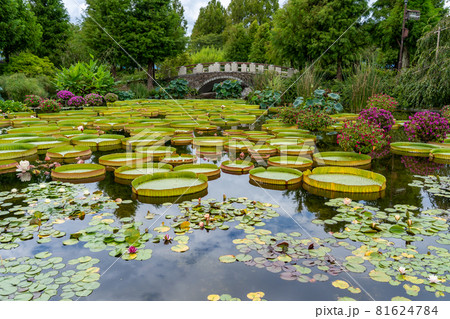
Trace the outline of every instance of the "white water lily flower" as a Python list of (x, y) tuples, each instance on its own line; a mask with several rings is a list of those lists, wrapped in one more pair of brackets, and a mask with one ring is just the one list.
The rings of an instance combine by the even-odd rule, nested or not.
[(45, 199), (45, 203), (50, 203), (52, 201), (49, 199)]
[(30, 181), (32, 177), (31, 174), (32, 173), (26, 172), (20, 172), (22, 173), (18, 173), (17, 177), (18, 175), (19, 178), (21, 182), (26, 182)]
[(81, 125), (77, 127), (78, 130), (82, 132), (84, 131), (84, 127)]
[(430, 275), (428, 279), (431, 282), (429, 283), (433, 283), (436, 284), (440, 282), (439, 278), (435, 275)]
[(398, 270), (402, 275), (406, 274), (406, 269), (403, 267), (399, 267)]
[(83, 195), (87, 196), (90, 195), (90, 191), (89, 190), (85, 190), (83, 193)]
[(18, 190), (15, 188), (11, 189), (12, 194), (13, 193), (16, 193)]
[(63, 187), (62, 187), (58, 189), (58, 192), (65, 192), (65, 188)]
[(41, 183), (40, 185), (39, 183), (39, 186), (41, 189), (46, 187), (46, 184), (45, 183)]
[(17, 164), (16, 165), (17, 169), (16, 171), (25, 173), (26, 172), (30, 170), (31, 168), (30, 162), (26, 160), (22, 161), (21, 161)]

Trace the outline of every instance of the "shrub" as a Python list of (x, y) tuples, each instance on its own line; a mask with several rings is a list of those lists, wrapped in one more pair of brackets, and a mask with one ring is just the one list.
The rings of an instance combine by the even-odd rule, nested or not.
[(50, 99), (45, 99), (40, 102), (38, 109), (39, 114), (40, 113), (51, 113), (58, 112), (60, 111), (62, 106), (61, 105), (58, 101)]
[(16, 74), (1, 76), (0, 79), (0, 85), (3, 89), (5, 93), (7, 99), (18, 101), (24, 101), (27, 95), (37, 95), (42, 97), (46, 97), (47, 93), (38, 79), (25, 77), (27, 76), (22, 73), (14, 73)]
[(130, 100), (134, 99), (135, 95), (134, 95), (133, 91), (129, 90), (127, 91), (117, 91), (117, 95), (119, 100), (122, 101), (126, 100)]
[(24, 101), (27, 107), (33, 108), (37, 108), (42, 100), (43, 99), (39, 96), (35, 95), (27, 95)]
[(104, 98), (106, 102), (108, 102), (112, 103), (117, 101), (118, 99), (118, 95), (117, 95), (113, 93), (109, 93), (107, 94), (106, 94)]
[(86, 104), (86, 102), (84, 98), (80, 96), (75, 96), (71, 98), (70, 98), (68, 102), (68, 106), (76, 107), (80, 107)]
[(359, 119), (363, 119), (368, 120), (371, 124), (376, 125), (383, 129), (385, 133), (388, 133), (391, 129), (394, 124), (395, 124), (395, 120), (391, 112), (387, 110), (383, 109), (379, 109), (375, 107), (371, 107), (373, 108), (366, 109), (361, 111), (359, 115)]
[(213, 87), (213, 91), (217, 93), (217, 98), (222, 99), (236, 98), (240, 98), (242, 90), (242, 88), (241, 81), (235, 80), (227, 80), (220, 83), (216, 83)]
[(56, 95), (57, 95), (58, 98), (65, 101), (69, 100), (75, 96), (72, 92), (65, 90), (60, 90), (62, 91), (58, 91)]
[(89, 106), (99, 106), (103, 104), (103, 99), (101, 95), (94, 93), (90, 93), (92, 94), (89, 94), (84, 97), (85, 103)]
[(343, 111), (343, 106), (339, 103), (340, 97), (337, 93), (328, 93), (324, 90), (320, 89), (314, 90), (314, 95), (305, 100), (304, 97), (299, 97), (294, 101), (293, 105), (297, 108), (310, 109), (313, 111), (323, 111), (329, 114), (339, 113)]
[(130, 91), (132, 92), (133, 98), (142, 99), (148, 99), (151, 94), (146, 85), (140, 82), (134, 82), (136, 83), (131, 83), (129, 87), (130, 87)]
[(366, 108), (372, 108), (374, 107), (379, 109), (383, 109), (388, 111), (393, 112), (395, 111), (398, 105), (398, 103), (395, 99), (390, 96), (386, 94), (373, 94), (367, 101)]
[(96, 92), (100, 94), (104, 94), (109, 93), (114, 84), (114, 79), (109, 70), (108, 66), (92, 59), (89, 63), (82, 62), (72, 65), (68, 68), (63, 68), (56, 76), (56, 87), (60, 90), (68, 90), (78, 95), (84, 95), (92, 92)]
[(438, 113), (427, 111), (418, 112), (409, 117), (409, 121), (405, 122), (404, 128), (407, 135), (409, 141), (434, 142), (442, 142), (446, 137), (449, 132), (450, 134), (449, 121), (445, 117), (441, 117)]
[(20, 112), (28, 111), (27, 105), (23, 104), (25, 103), (17, 102), (12, 100), (8, 100), (4, 101), (0, 100), (0, 113), (3, 112), (3, 113)]
[(26, 52), (22, 52), (18, 55), (12, 56), (7, 66), (5, 71), (8, 73), (23, 73), (28, 76), (32, 77), (40, 75), (45, 75), (51, 77), (55, 76), (56, 69), (52, 62), (51, 63), (48, 57), (41, 58), (31, 53)]
[(353, 151), (359, 153), (368, 154), (374, 151), (379, 151), (389, 145), (391, 137), (384, 132), (384, 130), (377, 126), (372, 125), (368, 120), (362, 119), (356, 122), (350, 121), (344, 122), (342, 131), (337, 135), (337, 142), (344, 151)]
[(284, 107), (278, 112), (278, 116), (282, 119), (283, 122), (293, 125), (298, 125), (299, 128), (314, 131), (320, 130), (325, 128), (333, 124), (334, 120), (327, 114), (323, 111), (317, 111), (315, 112), (310, 109), (301, 109), (290, 107)]
[(224, 62), (226, 61), (225, 54), (224, 50), (215, 48), (213, 47), (204, 47), (199, 51), (195, 53), (194, 53), (190, 56), (191, 64), (204, 63)]
[(176, 98), (178, 99), (185, 98), (187, 94), (188, 96), (189, 90), (188, 82), (184, 79), (178, 79), (171, 81), (167, 87), (165, 87), (165, 91), (163, 90), (159, 87), (155, 89), (155, 97), (163, 99)]
[(272, 106), (277, 106), (281, 104), (282, 102), (281, 98), (281, 94), (279, 91), (273, 90), (265, 90), (261, 91), (257, 90), (250, 93), (248, 100), (250, 104), (259, 104), (262, 109), (266, 109)]
[(443, 117), (444, 117), (448, 120), (450, 121), (450, 105), (447, 105), (443, 107), (441, 111)]

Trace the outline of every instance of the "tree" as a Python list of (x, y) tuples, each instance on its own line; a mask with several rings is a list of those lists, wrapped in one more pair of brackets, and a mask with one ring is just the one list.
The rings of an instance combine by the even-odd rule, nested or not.
[[(441, 108), (445, 105), (448, 105), (450, 100), (450, 30), (450, 16), (447, 16), (438, 23), (433, 29), (426, 33), (418, 40), (416, 56), (413, 62), (413, 66), (401, 73), (398, 84), (394, 89), (395, 96), (397, 96), (402, 107)], [(437, 53), (438, 30), (439, 26), (441, 28), (439, 45), (439, 49)]]
[(32, 50), (39, 46), (42, 35), (42, 28), (37, 22), (35, 16), (31, 10), (29, 4), (23, 0), (0, 0), (0, 50), (8, 63), (11, 54), (27, 50)]
[(326, 51), (322, 58), (327, 65), (334, 65), (337, 79), (342, 80), (342, 69), (345, 62), (351, 59), (356, 52), (364, 45), (366, 34), (362, 27), (362, 14), (367, 10), (367, 0), (331, 0), (319, 2), (315, 0), (289, 0), (277, 13), (274, 20), (273, 44), (281, 56), (288, 61), (294, 67), (301, 68), (307, 63), (316, 60)]
[(48, 56), (52, 62), (58, 65), (60, 64), (60, 55), (66, 45), (66, 42), (69, 36), (70, 29), (69, 16), (61, 0), (29, 0), (31, 8), (37, 19), (37, 23), (41, 25), (42, 29), (42, 39), (41, 43), (34, 52), (40, 57)]
[[(398, 61), (401, 38), (401, 33), (404, 10), (404, 0), (378, 0), (373, 5), (373, 13), (371, 21), (373, 25), (373, 41), (380, 47), (382, 52), (381, 57), (383, 58), (379, 62), (390, 65), (397, 65)], [(444, 8), (445, 0), (409, 0), (408, 5), (408, 9), (413, 10), (421, 10), (421, 15), (420, 20), (407, 20), (406, 27), (409, 31), (408, 36), (405, 40), (404, 47), (403, 64), (404, 68), (409, 66), (410, 57), (414, 55), (417, 48), (417, 41), (423, 34), (433, 28), (445, 14), (446, 10)]]
[(225, 9), (222, 5), (220, 1), (216, 0), (210, 0), (206, 7), (201, 8), (197, 19), (194, 25), (192, 32), (191, 38), (194, 39), (203, 36), (211, 34), (221, 34), (225, 30), (227, 21), (227, 14)]
[(268, 56), (268, 51), (270, 50), (271, 40), (271, 23), (263, 23), (258, 29), (255, 35), (253, 42), (251, 46), (249, 57), (249, 61), (254, 62), (263, 63), (267, 63), (269, 59)]
[(187, 40), (185, 36), (186, 30), (186, 24), (180, 4), (178, 0), (135, 0), (127, 13), (128, 17), (125, 19), (122, 34), (121, 44), (131, 57), (127, 56), (128, 65), (132, 65), (136, 62), (147, 65), (148, 81), (148, 90), (153, 89), (154, 69), (155, 63), (162, 61), (167, 57), (172, 57), (176, 56), (184, 50)]
[(243, 23), (245, 27), (249, 25), (256, 19), (259, 25), (268, 22), (272, 20), (275, 13), (279, 8), (278, 0), (231, 0), (231, 1), (227, 9), (232, 23), (233, 24)]
[(244, 62), (248, 61), (248, 58), (252, 41), (252, 39), (249, 35), (249, 30), (245, 28), (243, 24), (239, 23), (240, 24), (230, 26), (226, 31), (227, 36), (227, 40), (225, 44), (225, 56), (228, 61), (233, 61)]

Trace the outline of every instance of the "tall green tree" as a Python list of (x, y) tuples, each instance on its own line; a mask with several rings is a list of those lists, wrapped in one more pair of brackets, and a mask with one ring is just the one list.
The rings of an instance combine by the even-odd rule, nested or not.
[(250, 50), (249, 57), (249, 61), (254, 62), (263, 63), (267, 63), (269, 59), (268, 53), (270, 49), (271, 43), (271, 23), (263, 23), (258, 29), (256, 33), (252, 44)]
[(201, 8), (197, 19), (194, 25), (191, 36), (190, 41), (189, 49), (193, 51), (198, 51), (205, 47), (223, 48), (224, 37), (223, 33), (227, 25), (227, 14), (226, 10), (218, 0), (210, 0), (206, 7)]
[[(381, 55), (382, 59), (380, 62), (391, 65), (397, 65), (401, 39), (401, 33), (404, 11), (404, 0), (377, 0), (373, 5), (373, 13), (371, 21), (373, 24), (373, 40), (381, 49)], [(426, 32), (433, 28), (445, 14), (445, 0), (408, 0), (408, 9), (413, 10), (421, 10), (421, 15), (420, 20), (407, 20), (406, 27), (409, 31), (404, 44), (403, 66), (408, 68), (410, 59), (416, 52), (418, 39)]]
[(242, 23), (246, 26), (250, 25), (256, 19), (259, 25), (271, 21), (273, 18), (275, 13), (279, 8), (279, 0), (231, 0), (231, 1), (227, 9), (232, 24)]
[(37, 19), (37, 23), (41, 25), (42, 29), (42, 39), (41, 43), (34, 52), (40, 57), (48, 56), (54, 64), (59, 65), (61, 61), (60, 56), (65, 46), (70, 33), (70, 29), (69, 16), (62, 0), (30, 0), (29, 2), (34, 13)]
[(210, 0), (206, 7), (201, 8), (197, 19), (194, 25), (192, 32), (191, 38), (195, 39), (196, 38), (210, 34), (221, 34), (225, 30), (227, 23), (227, 14), (226, 10), (222, 5), (220, 1), (216, 0)]
[(8, 63), (11, 54), (27, 50), (33, 50), (39, 46), (42, 35), (42, 27), (37, 23), (37, 19), (31, 10), (29, 3), (23, 0), (0, 0), (0, 50)]
[(249, 33), (250, 28), (245, 28), (242, 22), (238, 24), (232, 25), (226, 29), (226, 34), (227, 40), (224, 47), (226, 59), (229, 61), (244, 62), (248, 61), (250, 50), (252, 43), (252, 38)]
[(290, 62), (291, 66), (301, 68), (307, 63), (315, 60), (325, 53), (322, 57), (324, 64), (334, 66), (336, 76), (340, 81), (342, 78), (342, 70), (345, 62), (352, 59), (354, 54), (365, 44), (366, 35), (362, 25), (362, 16), (367, 10), (367, 0), (326, 0), (322, 1), (312, 0), (289, 0), (276, 14), (274, 21), (273, 44), (282, 58)]

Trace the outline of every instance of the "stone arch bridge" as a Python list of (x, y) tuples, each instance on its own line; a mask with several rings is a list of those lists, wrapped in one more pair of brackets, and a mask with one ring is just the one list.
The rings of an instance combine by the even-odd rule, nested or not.
[(177, 75), (170, 79), (182, 78), (188, 81), (190, 87), (194, 88), (200, 93), (211, 92), (215, 83), (219, 83), (226, 80), (238, 80), (242, 81), (244, 87), (253, 87), (253, 80), (256, 74), (260, 74), (268, 71), (277, 73), (285, 77), (290, 77), (299, 71), (292, 68), (258, 63), (238, 62), (216, 62), (214, 63), (207, 63), (183, 66), (179, 67)]

